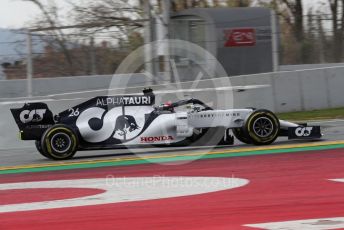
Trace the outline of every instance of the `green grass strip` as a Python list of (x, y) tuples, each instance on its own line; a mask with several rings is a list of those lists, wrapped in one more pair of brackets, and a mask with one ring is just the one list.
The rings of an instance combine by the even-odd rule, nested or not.
[(56, 171), (76, 169), (86, 169), (106, 167), (119, 166), (124, 166), (144, 164), (159, 163), (165, 163), (179, 161), (188, 161), (200, 159), (214, 159), (219, 158), (238, 157), (258, 155), (262, 155), (282, 153), (301, 152), (305, 151), (326, 150), (344, 148), (344, 144), (333, 144), (335, 145), (313, 146), (308, 147), (288, 148), (282, 149), (264, 150), (252, 151), (233, 153), (221, 153), (190, 156), (182, 156), (184, 155), (170, 157), (166, 157), (151, 159), (140, 159), (130, 160), (102, 162), (88, 163), (84, 163), (68, 165), (41, 167), (1, 170), (0, 175), (11, 174), (28, 173), (39, 172)]
[(284, 120), (299, 121), (315, 120), (336, 119), (343, 119), (344, 117), (344, 108), (334, 108), (330, 109), (316, 110), (309, 111), (295, 112), (283, 113), (277, 114), (279, 118)]

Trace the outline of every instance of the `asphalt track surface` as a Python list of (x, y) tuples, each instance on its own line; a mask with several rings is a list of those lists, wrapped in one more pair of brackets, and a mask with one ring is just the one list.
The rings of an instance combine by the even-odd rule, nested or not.
[[(118, 156), (110, 151), (99, 157), (99, 152), (82, 153), (84, 156), (73, 161), (58, 163), (40, 159), (38, 154), (24, 150), (20, 152), (14, 151), (1, 162), (0, 173), (0, 230), (23, 229), (35, 230), (46, 229), (173, 229), (328, 229), (344, 229), (344, 146), (344, 120), (322, 122), (325, 140), (317, 142), (292, 142), (281, 139), (273, 146), (266, 147), (238, 146), (214, 149), (207, 155), (201, 155), (203, 149), (170, 151), (163, 154), (158, 152), (142, 153), (145, 159), (128, 154)], [(205, 192), (197, 192), (193, 194), (175, 195), (190, 190), (196, 190), (192, 187), (168, 187), (158, 191), (156, 187), (138, 187), (118, 196), (115, 191), (110, 200), (117, 196), (116, 200), (107, 203), (88, 205), (88, 202), (103, 202), (102, 198), (92, 197), (103, 193), (109, 188), (77, 187), (78, 181), (88, 179), (98, 179), (104, 181), (108, 178), (158, 178), (184, 178), (189, 177), (242, 179), (249, 183), (240, 186)], [(74, 207), (51, 208), (51, 202), (77, 198), (84, 197), (82, 203)], [(34, 210), (14, 211), (10, 208), (28, 207), (36, 202), (41, 202), (42, 210)], [(53, 187), (54, 181), (75, 180), (74, 186), (68, 185), (64, 188)], [(30, 186), (31, 182), (52, 185), (41, 188)], [(22, 186), (27, 185), (27, 188), (17, 189), (9, 187), (15, 182)], [(169, 196), (160, 197), (174, 190), (175, 193)], [(200, 154), (200, 159), (195, 161), (192, 157)], [(29, 154), (24, 158), (23, 153)], [(38, 157), (29, 159), (33, 155)]]

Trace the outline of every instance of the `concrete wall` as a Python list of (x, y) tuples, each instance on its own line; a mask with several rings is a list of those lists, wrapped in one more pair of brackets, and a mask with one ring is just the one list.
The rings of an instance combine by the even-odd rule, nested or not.
[[(108, 89), (109, 86), (112, 79), (113, 75), (101, 75), (97, 76), (89, 76), (67, 77), (51, 78), (33, 79), (33, 96), (41, 96), (55, 94), (59, 94), (78, 91), (82, 91), (102, 89)], [(0, 80), (0, 99), (3, 98), (26, 97), (27, 93), (27, 80)], [(132, 86), (143, 85), (151, 80), (142, 74), (123, 74), (121, 75), (116, 75), (116, 81), (118, 84), (118, 88), (124, 87), (128, 84)]]
[(309, 110), (342, 107), (344, 106), (343, 87), (344, 89), (344, 66), (342, 67), (330, 67), (326, 68), (292, 71), (287, 71), (272, 73), (261, 74), (233, 77), (232, 83), (236, 84), (234, 79), (237, 79), (238, 83), (242, 83), (246, 85), (255, 84), (266, 84), (271, 85), (271, 90), (266, 90), (264, 96), (262, 97), (251, 92), (249, 97), (244, 100), (235, 98), (234, 97), (235, 105), (240, 107), (245, 106), (251, 106), (269, 108), (276, 112), (306, 111)]
[[(230, 92), (219, 91), (218, 93), (209, 91), (192, 93), (176, 96), (175, 94), (159, 95), (158, 102), (194, 97), (203, 100), (211, 105), (220, 108), (228, 108), (232, 107), (237, 108), (252, 107), (269, 109), (276, 112), (282, 112), (328, 108), (344, 106), (343, 87), (344, 89), (344, 67), (332, 67), (321, 69), (290, 71), (231, 77), (230, 81), (233, 86), (254, 85), (270, 85), (269, 87), (243, 90), (234, 90), (232, 96)], [(110, 81), (110, 77), (81, 77), (77, 78), (69, 78), (47, 79), (35, 80), (35, 92), (41, 94), (49, 94), (82, 90), (101, 89), (107, 89)], [(27, 142), (19, 141), (17, 136), (18, 130), (9, 109), (22, 106), (24, 100), (19, 98), (17, 102), (9, 102), (10, 99), (3, 99), (0, 103), (0, 149), (31, 147), (33, 146), (33, 142)], [(108, 91), (85, 92), (66, 94), (51, 96), (39, 97), (34, 99), (39, 101), (44, 100), (55, 114), (60, 112), (89, 98), (99, 95), (107, 95)], [(25, 82), (18, 83), (18, 81), (1, 81), (0, 85), (2, 97), (10, 97), (3, 90), (12, 91), (10, 95), (25, 95)], [(146, 83), (143, 76), (133, 77), (129, 88), (115, 90), (110, 94), (131, 93), (136, 93), (140, 91)], [(202, 80), (196, 88), (210, 88), (228, 86), (225, 84), (228, 78), (220, 78), (211, 80)], [(152, 87), (156, 90), (169, 90), (178, 89), (180, 86), (170, 84)], [(181, 83), (182, 88), (190, 88), (193, 82)], [(126, 82), (124, 77), (122, 83)], [(118, 86), (122, 85), (120, 80)]]
[(320, 64), (307, 64), (289, 65), (283, 65), (279, 66), (279, 71), (291, 71), (300, 70), (317, 69), (321, 68), (336, 67), (343, 67), (344, 65), (344, 63), (324, 63)]

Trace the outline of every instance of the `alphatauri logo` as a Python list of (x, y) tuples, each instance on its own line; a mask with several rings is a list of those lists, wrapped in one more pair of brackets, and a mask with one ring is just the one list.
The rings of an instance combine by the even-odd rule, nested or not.
[(314, 127), (298, 127), (295, 131), (295, 135), (299, 137), (309, 137), (311, 135), (313, 128)]
[(20, 114), (20, 121), (25, 124), (26, 123), (34, 122), (38, 122), (42, 121), (45, 113), (46, 113), (46, 109), (38, 109), (34, 110), (23, 110)]

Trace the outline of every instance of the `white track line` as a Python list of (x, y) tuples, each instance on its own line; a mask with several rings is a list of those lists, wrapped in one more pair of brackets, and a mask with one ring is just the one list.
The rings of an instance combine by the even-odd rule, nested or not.
[(344, 217), (333, 217), (335, 218), (331, 218), (311, 219), (299, 220), (280, 222), (263, 223), (257, 224), (251, 224), (245, 225), (243, 226), (249, 227), (270, 230), (322, 230), (339, 229), (343, 229), (344, 227)]
[(42, 188), (57, 189), (79, 188), (92, 189), (100, 189), (105, 191), (97, 195), (81, 197), (72, 199), (68, 199), (17, 204), (0, 205), (0, 213), (41, 210), (60, 208), (76, 207), (94, 205), (148, 200), (195, 195), (237, 188), (247, 185), (249, 181), (245, 179), (235, 178), (207, 177), (139, 177), (135, 178), (127, 177), (119, 178), (107, 177), (109, 178), (87, 179), (63, 180), (30, 182), (7, 184), (0, 184), (0, 190), (25, 189), (38, 189)]

